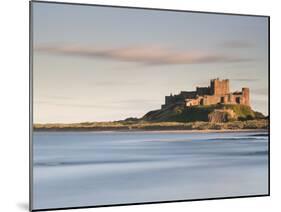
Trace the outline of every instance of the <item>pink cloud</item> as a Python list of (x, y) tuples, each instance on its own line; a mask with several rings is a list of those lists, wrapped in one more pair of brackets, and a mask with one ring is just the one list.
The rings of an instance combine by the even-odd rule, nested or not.
[(243, 58), (231, 55), (226, 55), (218, 54), (213, 52), (187, 51), (179, 51), (172, 49), (155, 46), (133, 46), (121, 48), (100, 48), (81, 46), (66, 45), (64, 46), (52, 46), (48, 45), (46, 46), (41, 46), (35, 47), (35, 51), (38, 51), (50, 53), (54, 53), (66, 55), (75, 55), (83, 57), (91, 57), (93, 58), (98, 57), (108, 59), (123, 61), (134, 62), (146, 64), (192, 64), (215, 63), (223, 63), (246, 62), (253, 60), (249, 58)]

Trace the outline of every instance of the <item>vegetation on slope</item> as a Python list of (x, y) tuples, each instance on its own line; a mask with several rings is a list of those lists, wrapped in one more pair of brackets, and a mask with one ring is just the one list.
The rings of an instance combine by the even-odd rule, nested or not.
[(223, 123), (216, 123), (196, 121), (197, 122), (155, 122), (137, 121), (133, 123), (124, 121), (112, 122), (88, 122), (84, 123), (62, 124), (34, 124), (34, 130), (49, 131), (73, 131), (77, 130), (82, 131), (114, 131), (145, 130), (234, 130), (257, 129), (268, 129), (268, 119), (260, 119), (258, 120), (238, 121), (234, 121)]
[(109, 122), (89, 122), (65, 124), (60, 123), (56, 124), (34, 124), (34, 130), (52, 131), (81, 130), (101, 131), (128, 130), (230, 130), (253, 129), (268, 129), (268, 119), (264, 117), (261, 113), (253, 111), (249, 106), (241, 105), (211, 105), (209, 106), (196, 106), (190, 107), (176, 106), (172, 106), (168, 108), (148, 112), (145, 116), (139, 119), (137, 118), (128, 118), (124, 120)]
[(253, 111), (249, 106), (243, 105), (230, 105), (216, 104), (218, 105), (198, 106), (193, 106), (189, 107), (179, 106), (175, 105), (168, 108), (148, 112), (142, 119), (146, 121), (166, 122), (167, 121), (184, 122), (205, 121), (209, 121), (209, 115), (213, 112), (217, 110), (231, 110), (235, 113), (235, 118), (232, 118), (226, 121), (243, 120), (252, 120), (258, 118), (264, 118), (263, 114)]

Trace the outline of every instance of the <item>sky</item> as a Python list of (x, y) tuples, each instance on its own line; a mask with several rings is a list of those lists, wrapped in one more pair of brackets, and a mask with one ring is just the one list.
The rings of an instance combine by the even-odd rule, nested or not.
[(212, 78), (230, 79), (230, 91), (237, 91), (244, 87), (250, 87), (250, 99), (252, 108), (268, 115), (268, 31), (267, 18), (261, 17), (198, 13), (104, 7), (33, 2), (33, 106), (35, 123), (67, 123), (93, 121), (111, 121), (120, 120), (130, 117), (141, 117), (149, 111), (159, 109), (164, 102), (166, 95), (175, 94), (185, 91), (194, 90), (196, 86), (208, 86)]

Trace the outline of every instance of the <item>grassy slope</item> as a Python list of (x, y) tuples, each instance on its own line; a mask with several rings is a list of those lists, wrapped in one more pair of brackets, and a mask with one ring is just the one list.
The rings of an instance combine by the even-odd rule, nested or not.
[[(198, 130), (227, 129), (231, 130), (248, 129), (268, 129), (268, 120), (261, 113), (253, 111), (249, 106), (241, 105), (212, 105), (208, 106), (196, 106), (187, 108), (179, 106), (174, 106), (167, 109), (152, 111), (148, 112), (142, 119), (130, 118), (124, 120), (111, 122), (90, 122), (66, 124), (59, 123), (57, 124), (34, 124), (34, 130), (49, 130), (53, 131), (60, 130), (92, 130), (96, 131), (103, 130)], [(208, 122), (208, 115), (216, 109), (224, 109), (232, 109), (238, 117), (238, 121), (231, 121), (224, 123), (212, 123)]]
[(200, 121), (192, 122), (148, 122), (144, 121), (128, 122), (124, 121), (103, 123), (99, 122), (80, 123), (70, 124), (35, 124), (34, 127), (35, 130), (50, 131), (77, 131), (75, 130), (82, 131), (104, 131), (109, 130), (107, 131), (118, 130), (126, 130), (124, 131), (131, 130), (221, 130), (225, 129), (229, 130), (252, 129), (268, 129), (268, 119), (258, 119), (260, 120), (236, 121), (221, 123), (199, 122)]
[(238, 117), (238, 120), (250, 120), (255, 118), (258, 114), (260, 119), (263, 116), (258, 113), (254, 112), (249, 106), (243, 105), (226, 105), (218, 104), (220, 105), (199, 106), (195, 106), (186, 108), (182, 106), (173, 106), (169, 108), (160, 110), (152, 111), (146, 114), (143, 118), (143, 120), (148, 121), (155, 121), (159, 122), (164, 121), (189, 122), (200, 121), (208, 121), (208, 115), (216, 109), (231, 109), (235, 112)]

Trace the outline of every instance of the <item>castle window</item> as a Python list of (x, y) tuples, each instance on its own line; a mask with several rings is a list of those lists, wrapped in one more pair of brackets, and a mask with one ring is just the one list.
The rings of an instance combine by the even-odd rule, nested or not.
[(240, 104), (240, 97), (236, 97), (235, 101), (236, 101), (237, 104)]
[(225, 102), (225, 98), (223, 97), (222, 96), (220, 102), (223, 103)]

